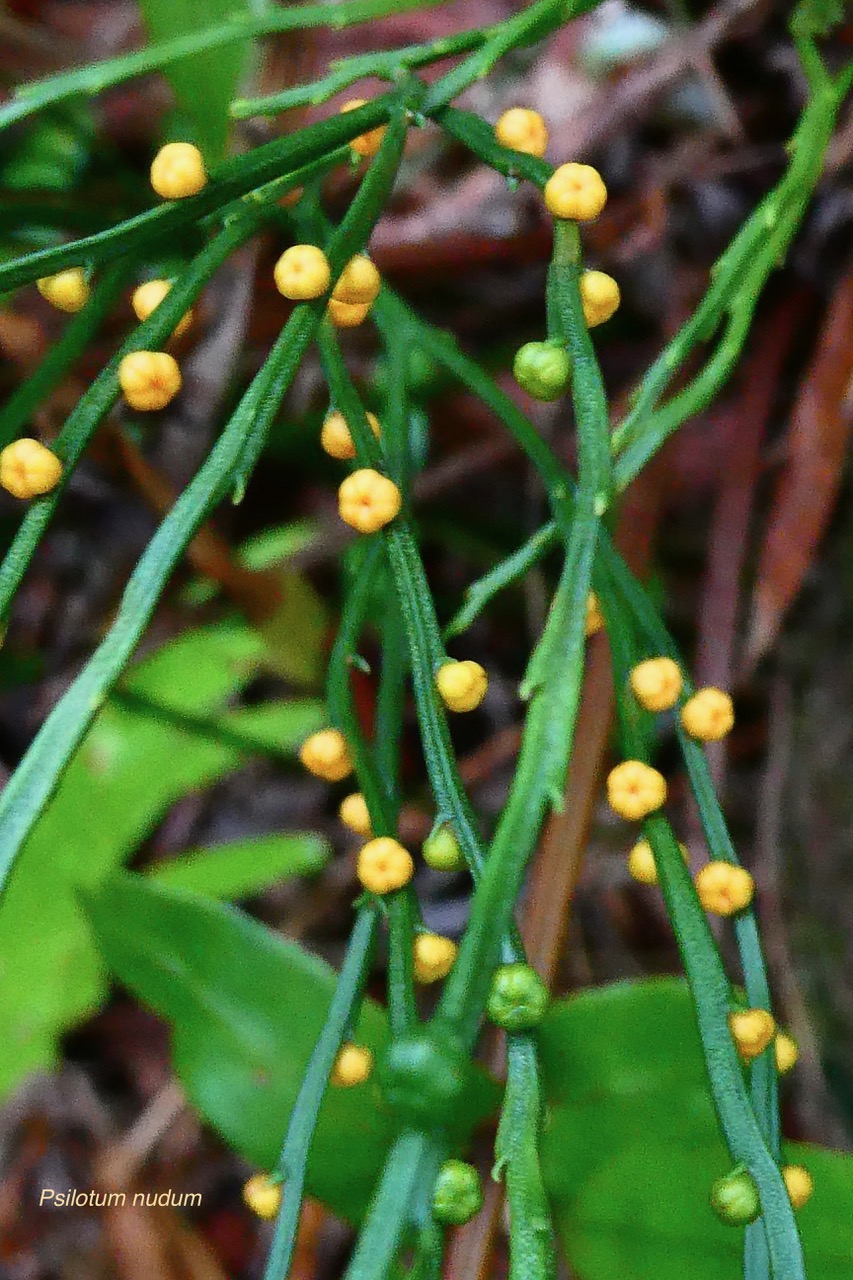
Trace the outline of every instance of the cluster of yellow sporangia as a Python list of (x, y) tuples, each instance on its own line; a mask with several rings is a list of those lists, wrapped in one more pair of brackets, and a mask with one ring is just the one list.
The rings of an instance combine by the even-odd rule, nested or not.
[[(178, 363), (172, 355), (162, 351), (134, 351), (124, 356), (118, 366), (118, 383), (126, 401), (133, 408), (145, 412), (163, 409), (180, 390), (182, 381)], [(43, 496), (57, 487), (62, 475), (62, 461), (53, 451), (36, 439), (24, 437), (13, 442), (0, 452), (0, 486), (16, 497), (26, 500)], [(178, 199), (197, 194), (206, 185), (207, 177), (200, 150), (188, 142), (169, 143), (160, 149), (151, 166), (151, 184), (156, 193), (166, 199)], [(83, 266), (74, 266), (37, 281), (38, 292), (56, 309), (71, 314), (80, 311), (90, 299), (90, 285)], [(139, 284), (132, 296), (132, 307), (138, 319), (143, 322), (162, 302), (171, 288), (170, 280), (156, 279)], [(192, 323), (192, 312), (188, 310), (175, 326), (174, 335), (181, 336)]]

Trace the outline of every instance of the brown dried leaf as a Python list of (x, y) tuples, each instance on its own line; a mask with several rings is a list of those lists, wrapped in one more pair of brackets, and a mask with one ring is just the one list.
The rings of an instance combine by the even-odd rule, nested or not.
[(829, 306), (810, 368), (802, 384), (792, 414), (788, 440), (788, 460), (778, 484), (760, 558), (747, 635), (745, 661), (750, 670), (773, 643), (786, 612), (797, 595), (833, 509), (842, 473), (851, 423), (850, 389), (853, 378), (853, 271), (842, 279)]

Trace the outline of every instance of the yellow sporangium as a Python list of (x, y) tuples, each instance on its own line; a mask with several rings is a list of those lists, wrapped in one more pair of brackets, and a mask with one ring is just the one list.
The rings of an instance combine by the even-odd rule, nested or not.
[(119, 366), (118, 379), (125, 400), (134, 409), (147, 412), (161, 410), (171, 402), (181, 389), (182, 379), (178, 363), (170, 354), (163, 352), (138, 351), (129, 354), (122, 359)]
[(527, 108), (516, 107), (503, 112), (495, 126), (495, 135), (498, 142), (511, 149), (541, 158), (545, 153), (548, 141), (548, 132), (544, 119), (538, 112)]
[(591, 637), (603, 629), (604, 625), (604, 619), (600, 609), (598, 597), (591, 591), (587, 597), (586, 610), (585, 633), (587, 638)]
[[(652, 887), (658, 883), (658, 877), (656, 861), (651, 846), (647, 840), (642, 839), (637, 841), (630, 851), (627, 858), (627, 865), (629, 873), (635, 881)], [(689, 851), (683, 843), (679, 842), (679, 848), (686, 864), (689, 858)]]
[(352, 773), (353, 763), (344, 735), (338, 729), (326, 729), (315, 732), (304, 741), (299, 752), (300, 761), (307, 771), (318, 777), (330, 782), (339, 782)]
[(795, 1210), (803, 1207), (811, 1197), (814, 1189), (814, 1181), (811, 1174), (803, 1165), (787, 1165), (782, 1168), (782, 1175), (792, 1206)]
[[(352, 139), (349, 145), (356, 154), (364, 158), (371, 158), (378, 152), (386, 130), (386, 126), (379, 126)], [(367, 104), (368, 99), (356, 98), (348, 101), (340, 107), (340, 113), (347, 113), (357, 109)]]
[(640, 820), (658, 809), (664, 804), (667, 794), (667, 783), (660, 772), (642, 761), (628, 760), (613, 768), (607, 777), (607, 792), (610, 805), (619, 816), (629, 820)]
[(338, 491), (339, 511), (342, 520), (360, 533), (373, 533), (390, 523), (400, 512), (402, 501), (400, 490), (391, 480), (369, 467), (354, 472), (343, 481)]
[(368, 305), (374, 302), (381, 290), (381, 277), (373, 262), (364, 255), (356, 255), (347, 263), (333, 288), (332, 296), (338, 302), (353, 305)]
[(157, 195), (165, 199), (180, 199), (198, 194), (206, 185), (208, 179), (201, 151), (194, 145), (186, 142), (175, 142), (164, 145), (153, 159), (150, 172), (151, 185)]
[(488, 678), (483, 666), (471, 660), (445, 662), (439, 669), (435, 678), (436, 687), (441, 698), (447, 708), (455, 712), (465, 712), (473, 710), (479, 706), (485, 696), (488, 685)]
[(373, 834), (369, 811), (365, 798), (359, 791), (346, 796), (339, 806), (339, 816), (342, 823), (355, 833), (365, 838), (369, 838)]
[(56, 487), (62, 475), (62, 464), (53, 452), (36, 439), (23, 437), (6, 446), (0, 453), (0, 486), (16, 498), (26, 500), (49, 493)]
[(546, 207), (553, 217), (583, 222), (594, 220), (604, 209), (607, 199), (607, 189), (598, 171), (593, 166), (577, 163), (567, 163), (558, 167), (545, 185), (544, 196)]
[(772, 1014), (758, 1007), (746, 1010), (739, 1010), (729, 1014), (729, 1026), (740, 1056), (748, 1061), (761, 1055), (772, 1042), (776, 1031), (776, 1024)]
[(642, 707), (649, 711), (657, 713), (665, 711), (673, 707), (680, 696), (683, 684), (681, 672), (677, 664), (670, 657), (657, 657), (643, 661), (633, 668), (630, 674), (630, 684), (635, 697)]
[(619, 307), (621, 299), (619, 287), (615, 279), (605, 272), (594, 270), (586, 270), (580, 277), (579, 286), (585, 322), (590, 329), (608, 321)]
[(399, 842), (390, 837), (377, 837), (363, 846), (358, 856), (357, 869), (358, 878), (364, 888), (373, 893), (383, 895), (400, 889), (409, 883), (414, 873), (414, 864), (411, 855)]
[(53, 275), (37, 280), (37, 288), (42, 297), (58, 310), (71, 314), (80, 311), (89, 300), (90, 292), (83, 269), (79, 267), (73, 267)]
[(363, 323), (370, 312), (371, 304), (367, 303), (350, 304), (331, 298), (327, 305), (327, 314), (334, 325), (339, 328), (353, 328)]
[(243, 1200), (249, 1209), (259, 1217), (265, 1220), (271, 1220), (276, 1217), (280, 1208), (282, 1197), (281, 1184), (272, 1182), (270, 1178), (263, 1174), (255, 1174), (244, 1185), (242, 1193)]
[(370, 1075), (373, 1064), (373, 1055), (369, 1048), (349, 1042), (343, 1045), (339, 1051), (329, 1081), (334, 1087), (345, 1088), (354, 1087), (365, 1082)]
[(456, 944), (450, 938), (431, 933), (422, 933), (415, 937), (413, 951), (414, 978), (420, 983), (428, 984), (441, 980), (447, 976), (455, 961), (458, 951)]
[(681, 722), (686, 732), (692, 737), (701, 741), (717, 741), (725, 737), (734, 725), (734, 713), (732, 701), (728, 694), (715, 687), (707, 687), (698, 691), (686, 701), (681, 709)]
[[(326, 416), (322, 426), (320, 440), (323, 450), (332, 457), (339, 460), (350, 460), (356, 457), (356, 450), (349, 427), (343, 415), (337, 410)], [(365, 416), (374, 435), (377, 439), (381, 438), (381, 425), (373, 413), (367, 412)]]
[(286, 298), (293, 301), (315, 300), (327, 292), (331, 282), (331, 270), (325, 254), (319, 247), (309, 244), (300, 244), (289, 247), (279, 258), (274, 266), (274, 279), (277, 290)]
[[(131, 302), (135, 315), (143, 323), (163, 301), (171, 289), (171, 282), (161, 279), (144, 282), (136, 288), (132, 295)], [(178, 338), (190, 327), (193, 317), (192, 310), (187, 310), (173, 330), (173, 335)]]
[(798, 1045), (792, 1036), (788, 1032), (781, 1031), (777, 1034), (774, 1046), (774, 1052), (777, 1071), (780, 1075), (787, 1074), (796, 1065), (799, 1055)]
[(722, 860), (715, 860), (706, 864), (695, 877), (695, 885), (700, 902), (706, 911), (726, 917), (736, 914), (749, 906), (754, 896), (754, 881), (750, 873), (743, 868)]

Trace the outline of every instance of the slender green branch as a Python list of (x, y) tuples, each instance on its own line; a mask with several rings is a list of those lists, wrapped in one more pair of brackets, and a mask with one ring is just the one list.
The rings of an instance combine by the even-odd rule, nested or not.
[[(783, 259), (821, 175), (824, 156), (840, 109), (853, 81), (853, 68), (848, 68), (833, 81), (823, 82), (807, 103), (789, 146), (791, 161), (782, 179), (758, 206), (713, 268), (711, 284), (700, 306), (651, 367), (633, 398), (633, 408), (613, 433), (613, 451), (621, 457), (617, 472), (619, 489), (625, 487), (668, 436), (715, 395), (733, 369), (748, 332), (750, 319), (760, 292), (773, 269)], [(693, 383), (660, 411), (658, 402), (698, 344), (711, 338), (726, 315), (731, 317), (715, 355)]]
[(441, 1154), (434, 1140), (425, 1134), (406, 1131), (397, 1138), (387, 1159), (380, 1182), (372, 1201), (345, 1276), (345, 1280), (383, 1280), (391, 1271), (395, 1258), (415, 1224), (415, 1208), (423, 1186), (433, 1186)]
[(327, 703), (332, 724), (344, 734), (354, 761), (354, 769), (360, 791), (364, 795), (373, 830), (377, 836), (393, 836), (396, 831), (396, 816), (389, 802), (382, 779), (362, 731), (351, 688), (351, 672), (357, 653), (357, 646), (367, 613), (378, 570), (381, 566), (381, 545), (375, 541), (362, 548), (358, 570), (343, 601), (339, 627), (329, 661), (327, 681)]
[(553, 167), (547, 162), (534, 156), (513, 150), (504, 146), (496, 139), (494, 127), (476, 114), (451, 107), (444, 107), (434, 113), (434, 119), (447, 134), (463, 145), (489, 167), (509, 178), (522, 178), (528, 180), (542, 188), (553, 173)]
[(336, 1058), (342, 1043), (358, 1014), (368, 977), (379, 910), (374, 902), (359, 908), (325, 1023), (309, 1060), (291, 1115), (283, 1147), (275, 1171), (282, 1182), (282, 1200), (276, 1223), (274, 1236), (264, 1273), (264, 1280), (283, 1280), (290, 1272), (303, 1200), (308, 1159), (322, 1103)]
[[(297, 370), (320, 318), (316, 308), (298, 305), (279, 336), (266, 363), (243, 396), (235, 412), (206, 461), (157, 530), (130, 577), (112, 628), (44, 723), (0, 796), (0, 891), (5, 885), (20, 851), (102, 702), (131, 656), (170, 577), (196, 532), (220, 499), (227, 493), (246, 435), (259, 415), (271, 421)], [(167, 307), (171, 293), (158, 310)]]
[(4, 618), (35, 551), (92, 436), (119, 398), (118, 369), (123, 356), (137, 350), (157, 350), (162, 348), (186, 311), (213, 275), (243, 242), (255, 234), (263, 218), (263, 210), (258, 210), (231, 224), (208, 244), (171, 288), (165, 299), (145, 321), (136, 328), (81, 397), (52, 446), (64, 465), (61, 482), (52, 492), (30, 504), (0, 568), (0, 618)]
[(503, 1173), (506, 1181), (510, 1221), (510, 1280), (541, 1280), (556, 1273), (557, 1262), (551, 1225), (551, 1213), (538, 1155), (543, 1111), (542, 1084), (535, 1039), (529, 1034), (507, 1035), (508, 1074), (507, 1084), (495, 1146), (495, 1164), (493, 1177)]
[(595, 7), (601, 0), (538, 0), (496, 27), (484, 45), (434, 84), (427, 97), (424, 110), (429, 115), (448, 104), (465, 90), (488, 75), (500, 59), (510, 52), (541, 40), (571, 19)]
[[(551, 497), (554, 512), (571, 521), (574, 485), (524, 414), (477, 364), (424, 322), (417, 321), (416, 335), (423, 345), (496, 414), (538, 471)], [(651, 653), (665, 653), (674, 657), (684, 671), (679, 653), (642, 586), (637, 581), (615, 549), (606, 531), (600, 527), (598, 555), (602, 564), (612, 576), (620, 603), (647, 637)], [(712, 857), (738, 861), (714, 790), (703, 752), (683, 734), (682, 743), (695, 792), (706, 799), (700, 810)], [(749, 999), (755, 1007), (770, 1008), (768, 982), (754, 913), (750, 910), (739, 917), (735, 927)], [(774, 1152), (778, 1150), (779, 1121), (776, 1077), (768, 1061), (762, 1058), (753, 1067), (753, 1089), (758, 1113)], [(550, 522), (539, 531), (543, 541), (555, 546), (561, 533), (558, 525)]]
[(0, 291), (11, 290), (68, 267), (110, 261), (131, 249), (135, 251), (169, 239), (179, 228), (196, 224), (210, 214), (257, 189), (291, 171), (303, 169), (365, 131), (384, 123), (396, 104), (398, 94), (390, 93), (375, 98), (363, 106), (308, 126), (298, 132), (262, 145), (245, 155), (232, 157), (224, 162), (199, 194), (179, 200), (169, 201), (96, 234), (29, 254), (0, 266)]
[(242, 13), (221, 24), (154, 44), (140, 51), (19, 86), (11, 100), (0, 107), (0, 129), (50, 106), (76, 96), (93, 96), (127, 80), (154, 72), (179, 61), (213, 49), (276, 33), (322, 27), (339, 30), (410, 10), (437, 6), (446, 0), (343, 0), (332, 5), (325, 3), (268, 7), (264, 13), (258, 15)]
[[(369, 748), (362, 731), (352, 692), (350, 674), (357, 651), (358, 640), (368, 611), (377, 573), (381, 568), (381, 542), (372, 539), (363, 547), (355, 546), (360, 562), (343, 605), (340, 625), (329, 663), (327, 697), (332, 723), (343, 732), (353, 756), (355, 774), (370, 815), (372, 829), (377, 836), (396, 836), (398, 809), (389, 794), (378, 760), (378, 750)], [(385, 900), (389, 926), (389, 973), (388, 982), (389, 1010), (392, 1033), (396, 1038), (412, 1027), (417, 1020), (412, 967), (414, 925), (419, 916), (417, 901), (410, 886)]]
[(274, 115), (297, 107), (322, 104), (357, 81), (369, 77), (395, 82), (405, 73), (480, 47), (492, 28), (483, 28), (447, 36), (425, 43), (406, 46), (387, 51), (356, 55), (334, 62), (328, 75), (316, 81), (262, 97), (236, 100), (230, 105), (230, 114), (235, 120), (264, 115)]
[(465, 592), (465, 603), (446, 625), (443, 633), (446, 640), (467, 630), (496, 596), (507, 587), (523, 579), (530, 570), (535, 565), (555, 546), (559, 539), (559, 531), (553, 521), (539, 529), (518, 549), (500, 561), (487, 573), (470, 585)]
[[(731, 1004), (731, 986), (696, 891), (668, 821), (658, 812), (644, 821), (644, 833), (653, 848), (661, 885), (694, 1002), (710, 1085), (722, 1132), (734, 1163), (743, 1162), (757, 1181), (762, 1205), (763, 1223), (774, 1280), (805, 1280), (802, 1250), (792, 1208), (780, 1170), (756, 1116), (728, 1021)], [(610, 643), (622, 749), (626, 758), (647, 760), (646, 744), (638, 731), (626, 693), (630, 670), (644, 654), (636, 649), (633, 629), (612, 595), (605, 591), (600, 597)]]
[[(351, 257), (365, 247), (392, 191), (399, 171), (409, 124), (410, 109), (419, 101), (423, 87), (411, 80), (395, 95), (392, 113), (379, 151), (362, 182), (344, 220), (331, 234), (325, 246), (325, 253), (330, 266), (334, 284)], [(269, 424), (259, 423), (247, 438), (235, 476), (235, 498), (241, 499), (266, 442)]]

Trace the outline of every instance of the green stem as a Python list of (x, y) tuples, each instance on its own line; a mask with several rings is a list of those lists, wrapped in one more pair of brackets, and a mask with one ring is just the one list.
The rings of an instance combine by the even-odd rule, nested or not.
[(342, 1044), (358, 1014), (369, 971), (377, 924), (377, 907), (371, 903), (360, 908), (350, 938), (325, 1023), (308, 1062), (291, 1115), (283, 1147), (274, 1173), (283, 1181), (282, 1199), (272, 1244), (264, 1272), (264, 1280), (285, 1280), (291, 1268), (303, 1201), (308, 1159), (321, 1107), (335, 1061)]
[[(774, 1280), (805, 1280), (802, 1249), (792, 1209), (781, 1174), (754, 1111), (727, 1019), (731, 1006), (731, 986), (689, 872), (667, 819), (658, 812), (645, 820), (643, 833), (652, 846), (664, 897), (695, 1006), (711, 1092), (725, 1141), (734, 1163), (743, 1162), (756, 1180), (761, 1198), (763, 1223)], [(616, 605), (615, 596), (605, 591), (600, 597), (610, 643), (622, 750), (626, 758), (648, 760), (644, 740), (637, 728), (627, 693), (630, 671), (642, 653), (637, 651), (630, 624)]]
[(216, 26), (156, 43), (141, 51), (66, 72), (18, 87), (12, 99), (0, 108), (0, 129), (47, 107), (72, 97), (96, 95), (115, 85), (209, 50), (271, 34), (322, 27), (339, 30), (410, 10), (437, 6), (446, 0), (343, 0), (332, 5), (326, 3), (268, 7), (267, 12), (257, 15), (244, 13)]
[[(712, 269), (712, 283), (698, 308), (649, 370), (633, 397), (633, 408), (613, 433), (613, 452), (623, 455), (617, 473), (619, 489), (624, 488), (663, 442), (686, 418), (703, 406), (728, 377), (740, 353), (759, 292), (791, 242), (821, 174), (824, 155), (839, 112), (853, 80), (853, 68), (847, 68), (836, 80), (823, 83), (806, 106), (788, 148), (793, 158), (780, 182), (766, 195)], [(660, 411), (656, 405), (699, 342), (709, 340), (727, 313), (731, 318), (716, 354), (696, 380), (696, 388), (689, 387)]]
[(495, 1178), (503, 1169), (506, 1182), (510, 1224), (510, 1257), (509, 1280), (543, 1280), (556, 1274), (557, 1262), (548, 1200), (538, 1156), (543, 1110), (542, 1085), (535, 1040), (527, 1033), (507, 1036), (508, 1071), (507, 1084), (495, 1146)]
[(600, 0), (539, 0), (498, 25), (483, 46), (435, 83), (430, 90), (425, 103), (424, 112), (430, 115), (456, 98), (466, 89), (486, 77), (505, 54), (541, 40), (570, 20), (596, 7)]
[(388, 1275), (410, 1228), (414, 1225), (414, 1208), (423, 1187), (434, 1183), (440, 1156), (433, 1140), (425, 1134), (406, 1131), (398, 1136), (387, 1158), (381, 1179), (373, 1198), (345, 1275), (345, 1280), (381, 1280)]
[(272, 115), (301, 106), (320, 105), (357, 81), (369, 77), (395, 82), (405, 73), (480, 47), (493, 28), (482, 28), (444, 37), (425, 43), (406, 46), (387, 51), (356, 55), (335, 62), (327, 76), (308, 84), (290, 88), (278, 93), (250, 99), (239, 99), (232, 102), (230, 108), (231, 118), (242, 119), (262, 115)]
[[(376, 752), (369, 749), (362, 732), (351, 688), (350, 671), (356, 656), (358, 640), (368, 611), (377, 572), (381, 567), (381, 542), (372, 539), (365, 546), (342, 608), (341, 621), (329, 663), (328, 702), (332, 722), (343, 732), (353, 756), (356, 777), (367, 806), (373, 831), (378, 836), (395, 836), (397, 831), (397, 807), (389, 795)], [(392, 1035), (397, 1037), (413, 1027), (417, 1021), (413, 975), (414, 924), (419, 917), (418, 905), (411, 885), (383, 900), (389, 926), (389, 956), (388, 1001)]]
[[(574, 485), (524, 414), (478, 365), (431, 326), (410, 316), (418, 340), (496, 414), (538, 471), (548, 491), (554, 513), (561, 516), (561, 524), (572, 519)], [(651, 654), (668, 653), (685, 669), (679, 653), (650, 600), (615, 549), (605, 529), (599, 528), (599, 558), (613, 578), (622, 608), (627, 609), (647, 637)], [(738, 862), (714, 789), (703, 752), (683, 734), (681, 740), (693, 787), (700, 800), (700, 812), (711, 856)], [(753, 910), (739, 916), (735, 928), (749, 999), (754, 1006), (770, 1009), (769, 986)], [(757, 1109), (773, 1151), (778, 1153), (779, 1125), (776, 1075), (765, 1055), (753, 1067), (753, 1088)], [(561, 526), (551, 522), (538, 531), (544, 545), (557, 545)]]
[[(158, 241), (168, 241), (179, 228), (197, 223), (207, 215), (224, 208), (239, 197), (252, 198), (249, 193), (286, 174), (303, 169), (365, 131), (384, 123), (396, 105), (399, 95), (390, 93), (375, 98), (362, 107), (307, 126), (298, 132), (259, 146), (246, 155), (233, 157), (224, 162), (199, 194), (178, 200), (169, 201), (96, 234), (30, 254), (0, 266), (0, 292), (16, 288), (69, 266), (94, 264), (111, 260), (132, 249), (147, 247)], [(301, 179), (291, 185), (300, 185)]]
[[(331, 269), (333, 286), (351, 257), (365, 247), (390, 196), (398, 175), (409, 126), (410, 110), (422, 95), (422, 87), (415, 82), (408, 82), (394, 97), (394, 106), (379, 151), (360, 185), (345, 218), (332, 233), (325, 247), (325, 253)], [(235, 478), (235, 497), (241, 498), (266, 443), (268, 424), (260, 423), (247, 439)]]
[(451, 107), (444, 107), (434, 113), (434, 119), (448, 135), (463, 145), (489, 167), (509, 178), (524, 178), (542, 188), (553, 173), (553, 167), (547, 162), (534, 156), (516, 151), (503, 145), (497, 141), (494, 127), (476, 114)]
[[(22, 845), (28, 837), (91, 722), (139, 642), (165, 586), (193, 537), (218, 501), (227, 493), (245, 438), (259, 415), (271, 421), (292, 381), (319, 321), (317, 309), (302, 305), (295, 308), (264, 365), (251, 384), (209, 456), (157, 530), (130, 577), (112, 627), (78, 677), (47, 718), (0, 796), (0, 892), (6, 883)], [(171, 292), (146, 325), (171, 302)], [(184, 310), (176, 308), (172, 328)]]
[(86, 390), (67, 420), (52, 447), (64, 464), (60, 484), (49, 495), (31, 502), (0, 568), (0, 618), (5, 618), (14, 595), (80, 458), (96, 430), (119, 398), (118, 369), (124, 356), (136, 350), (161, 350), (188, 308), (214, 274), (240, 245), (256, 233), (264, 218), (264, 211), (259, 207), (232, 222), (209, 243), (174, 284), (164, 300), (147, 319), (133, 331), (96, 379)]
[(553, 522), (539, 529), (518, 549), (500, 561), (489, 571), (466, 588), (464, 604), (446, 625), (443, 633), (445, 640), (458, 635), (468, 629), (488, 605), (503, 589), (523, 579), (526, 575), (559, 540), (559, 530)]

